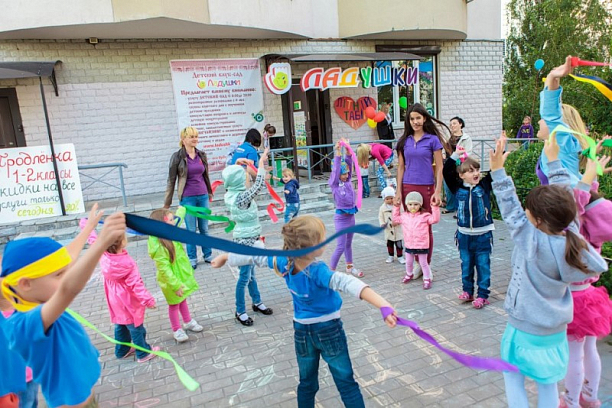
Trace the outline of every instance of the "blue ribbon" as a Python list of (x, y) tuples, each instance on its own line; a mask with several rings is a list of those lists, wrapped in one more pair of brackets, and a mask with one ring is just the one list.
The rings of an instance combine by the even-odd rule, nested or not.
[(198, 246), (218, 249), (228, 252), (251, 256), (271, 256), (298, 257), (306, 255), (332, 242), (337, 238), (343, 235), (351, 233), (371, 236), (380, 233), (384, 228), (367, 224), (359, 224), (348, 228), (336, 233), (323, 242), (312, 247), (286, 251), (282, 250), (257, 248), (251, 246), (238, 244), (232, 241), (222, 239), (189, 231), (185, 229), (176, 227), (167, 223), (131, 214), (125, 213), (127, 227), (142, 234)]

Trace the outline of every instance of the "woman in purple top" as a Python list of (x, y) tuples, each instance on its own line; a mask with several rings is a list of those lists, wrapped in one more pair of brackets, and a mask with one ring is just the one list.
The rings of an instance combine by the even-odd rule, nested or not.
[[(209, 197), (212, 201), (212, 190), (208, 172), (208, 165), (206, 153), (196, 148), (198, 141), (198, 131), (193, 127), (186, 127), (180, 132), (179, 150), (173, 154), (170, 160), (168, 178), (164, 204), (164, 208), (171, 207), (176, 181), (178, 177), (178, 197), (181, 205), (186, 205), (209, 208)], [(188, 230), (195, 232), (197, 227), (200, 233), (206, 235), (208, 231), (208, 221), (191, 215), (185, 215), (185, 222)], [(197, 266), (197, 246), (187, 244), (187, 252), (191, 265), (195, 270)], [(201, 246), (204, 261), (209, 264), (212, 259), (212, 249)]]
[[(415, 191), (421, 194), (423, 198), (423, 208), (431, 214), (431, 204), (440, 206), (443, 181), (442, 173), (443, 165), (442, 148), (450, 155), (450, 148), (439, 132), (437, 125), (446, 128), (451, 133), (447, 126), (442, 122), (432, 117), (421, 104), (416, 103), (409, 107), (406, 116), (404, 133), (397, 143), (398, 160), (397, 183), (398, 187), (396, 192), (395, 203), (403, 205), (406, 212), (405, 198), (410, 192)], [(431, 257), (433, 249), (433, 236), (430, 225), (430, 242), (428, 256), (428, 263), (431, 263)]]

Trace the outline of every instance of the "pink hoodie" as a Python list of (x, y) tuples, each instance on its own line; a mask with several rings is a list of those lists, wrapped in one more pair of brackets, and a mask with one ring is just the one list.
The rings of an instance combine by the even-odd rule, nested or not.
[(421, 211), (416, 213), (404, 212), (400, 214), (400, 207), (395, 206), (393, 210), (392, 222), (401, 223), (403, 232), (404, 246), (407, 249), (429, 249), (429, 225), (438, 223), (440, 220), (440, 209), (436, 206), (431, 206), (432, 212), (431, 214), (425, 211)]

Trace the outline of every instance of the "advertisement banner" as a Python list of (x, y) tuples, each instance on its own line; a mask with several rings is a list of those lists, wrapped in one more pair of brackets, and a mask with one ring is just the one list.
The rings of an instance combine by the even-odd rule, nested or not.
[(300, 147), (306, 147), (307, 145), (306, 117), (304, 111), (293, 112), (294, 118), (294, 124), (295, 144), (298, 149), (297, 154), (297, 165), (300, 167), (308, 168), (308, 154), (306, 149), (299, 150)]
[(184, 127), (193, 126), (198, 130), (200, 137), (198, 148), (206, 152), (210, 166), (209, 171), (221, 171), (226, 165), (226, 159), (228, 152), (243, 142), (248, 128), (262, 129), (264, 125), (262, 83), (262, 78), (258, 59), (230, 59), (226, 60), (170, 60), (171, 73), (178, 119), (179, 133)]
[[(46, 217), (61, 216), (62, 214), (50, 147), (46, 146), (37, 146), (33, 147), (0, 149), (0, 224), (15, 222)], [(78, 214), (85, 212), (74, 144), (60, 144), (54, 146), (65, 207), (67, 214)]]

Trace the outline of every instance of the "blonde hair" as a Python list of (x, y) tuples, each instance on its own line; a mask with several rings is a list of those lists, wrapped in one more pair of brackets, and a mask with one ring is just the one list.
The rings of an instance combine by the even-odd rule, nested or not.
[[(583, 134), (587, 134), (587, 130), (585, 125), (577, 109), (570, 105), (566, 104), (562, 104), (562, 116), (563, 122), (567, 124), (572, 130), (579, 132)], [(589, 147), (587, 140), (581, 135), (572, 134), (579, 142), (582, 149), (585, 149)], [(581, 155), (580, 162), (580, 167), (583, 168), (586, 164), (587, 158)]]
[[(166, 239), (158, 238), (163, 247), (168, 251), (170, 262), (173, 263), (176, 257), (176, 254), (173, 242)], [(165, 217), (169, 214), (173, 213), (169, 210), (164, 208), (155, 210), (150, 214), (150, 218), (154, 220), (160, 221), (166, 223)]]
[(284, 176), (288, 176), (292, 179), (294, 179), (296, 178), (294, 173), (291, 169), (287, 168), (286, 168), (282, 170), (282, 175)]
[(292, 250), (306, 248), (314, 246), (322, 242), (325, 237), (325, 225), (320, 219), (312, 215), (305, 215), (294, 218), (282, 227), (281, 234), (284, 240), (283, 247), (284, 250)]
[(186, 137), (197, 136), (198, 136), (198, 132), (196, 128), (194, 127), (189, 126), (189, 127), (184, 128), (180, 133), (179, 147), (183, 147), (183, 141)]
[(358, 165), (363, 168), (369, 166), (370, 154), (371, 150), (371, 146), (363, 143), (358, 145), (357, 150)]

